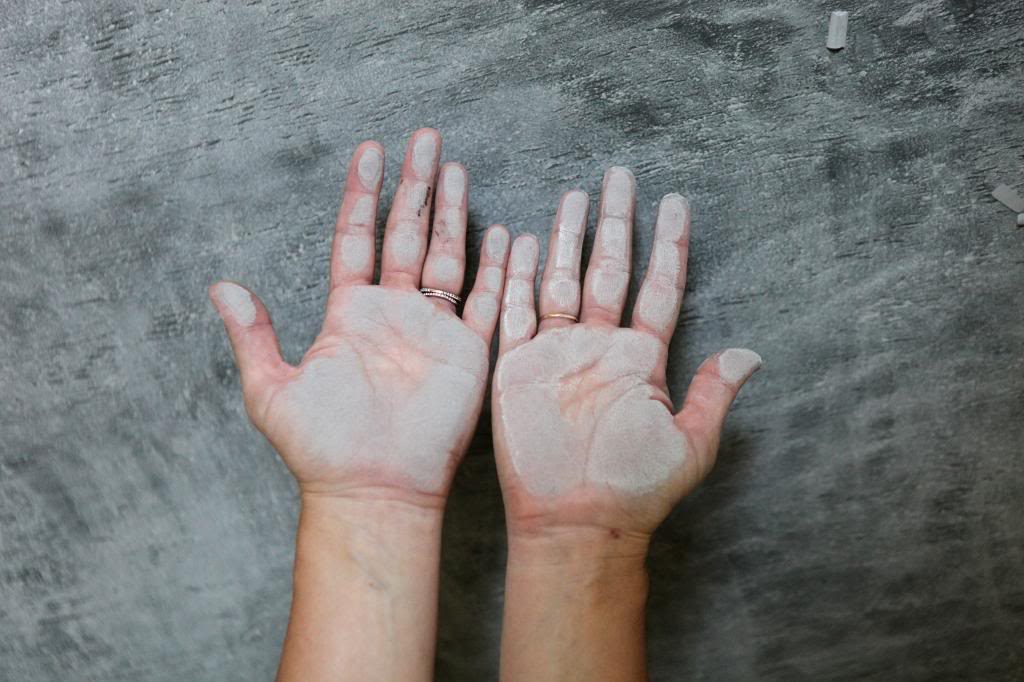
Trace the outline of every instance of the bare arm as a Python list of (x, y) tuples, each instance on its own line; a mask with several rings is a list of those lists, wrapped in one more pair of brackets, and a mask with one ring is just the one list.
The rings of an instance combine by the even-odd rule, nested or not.
[(293, 606), (279, 673), (279, 680), (430, 680), (434, 656), (441, 524), (452, 475), (466, 449), (479, 416), (488, 374), (488, 351), (498, 312), (509, 239), (506, 229), (494, 225), (485, 236), (477, 279), (460, 318), (451, 302), (421, 295), (421, 287), (460, 293), (464, 280), (468, 182), (464, 168), (456, 164), (439, 165), (441, 139), (436, 130), (422, 129), (410, 139), (384, 237), (380, 284), (371, 283), (375, 267), (375, 224), (383, 170), (383, 150), (375, 141), (359, 145), (350, 164), (332, 250), (330, 290), (323, 329), (297, 368), (283, 361), (267, 310), (251, 292), (227, 281), (212, 286), (210, 294), (228, 330), (240, 372), (247, 410), (254, 424), (267, 436), (298, 481), (302, 502), (295, 561)]

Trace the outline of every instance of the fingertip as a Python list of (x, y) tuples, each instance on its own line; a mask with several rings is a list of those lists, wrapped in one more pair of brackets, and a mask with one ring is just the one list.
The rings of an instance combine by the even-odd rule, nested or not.
[(759, 354), (749, 349), (741, 348), (729, 348), (718, 354), (717, 358), (718, 374), (722, 381), (728, 384), (736, 386), (741, 385), (762, 367), (763, 359)]
[(513, 241), (509, 258), (509, 276), (530, 276), (536, 273), (540, 247), (538, 238), (532, 234), (524, 234), (519, 236)]
[(581, 189), (576, 189), (570, 190), (564, 194), (561, 201), (561, 207), (563, 214), (563, 220), (567, 218), (576, 218), (588, 208), (590, 199), (589, 194)]
[(486, 254), (490, 259), (504, 266), (507, 260), (510, 243), (510, 234), (508, 230), (504, 225), (498, 224), (494, 224), (489, 227), (484, 237), (484, 246)]
[(408, 155), (411, 159), (411, 167), (413, 171), (419, 178), (429, 180), (435, 168), (440, 155), (441, 137), (439, 132), (432, 128), (420, 128), (413, 133), (410, 139), (410, 147)]
[(384, 151), (382, 145), (374, 140), (368, 140), (361, 143), (356, 149), (353, 155), (356, 167), (356, 173), (365, 190), (374, 192), (382, 180), (384, 159)]
[(441, 184), (444, 199), (446, 203), (456, 205), (460, 204), (465, 201), (467, 192), (468, 178), (468, 174), (465, 168), (461, 163), (455, 162), (445, 162), (440, 169)]
[(634, 188), (636, 182), (634, 173), (627, 167), (621, 166), (611, 166), (606, 170), (605, 177), (606, 183), (611, 183), (612, 181), (621, 180), (629, 182)]
[(219, 281), (209, 287), (208, 292), (219, 314), (226, 320), (230, 320), (244, 327), (252, 326), (256, 322), (257, 311), (254, 297), (246, 288), (229, 281)]
[(691, 221), (691, 209), (688, 200), (680, 194), (672, 193), (665, 195), (660, 201), (656, 227), (656, 231), (662, 238), (686, 244), (689, 240)]

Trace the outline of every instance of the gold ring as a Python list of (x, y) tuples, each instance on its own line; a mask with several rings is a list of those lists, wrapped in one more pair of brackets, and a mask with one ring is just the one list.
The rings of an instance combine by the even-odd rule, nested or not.
[(564, 319), (576, 323), (579, 321), (577, 316), (567, 313), (556, 312), (552, 313), (548, 313), (541, 316), (541, 321), (549, 319)]
[(433, 297), (440, 298), (452, 304), (453, 306), (458, 307), (462, 302), (462, 298), (456, 294), (442, 290), (430, 288), (421, 288), (420, 293), (427, 297)]

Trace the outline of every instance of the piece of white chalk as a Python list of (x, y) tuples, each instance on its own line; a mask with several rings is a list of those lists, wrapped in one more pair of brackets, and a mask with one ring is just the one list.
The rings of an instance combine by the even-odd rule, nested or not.
[(846, 40), (848, 24), (848, 11), (834, 11), (831, 13), (827, 43), (827, 48), (831, 50), (842, 50), (846, 45)]
[(1024, 213), (1024, 200), (1017, 191), (1007, 185), (1003, 184), (996, 187), (992, 192), (992, 196), (1017, 214)]
[(1024, 227), (1024, 213), (1020, 213), (1017, 217), (1017, 226), (1020, 227)]

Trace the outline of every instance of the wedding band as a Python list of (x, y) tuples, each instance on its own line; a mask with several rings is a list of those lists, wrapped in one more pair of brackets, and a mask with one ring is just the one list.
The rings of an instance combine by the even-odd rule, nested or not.
[(427, 297), (433, 297), (440, 298), (452, 304), (453, 306), (458, 307), (462, 302), (462, 298), (456, 294), (442, 290), (429, 288), (421, 288), (420, 293)]
[(578, 323), (578, 317), (574, 315), (566, 313), (555, 312), (553, 313), (548, 313), (541, 316), (541, 321), (548, 319), (565, 319), (570, 321), (574, 323)]

